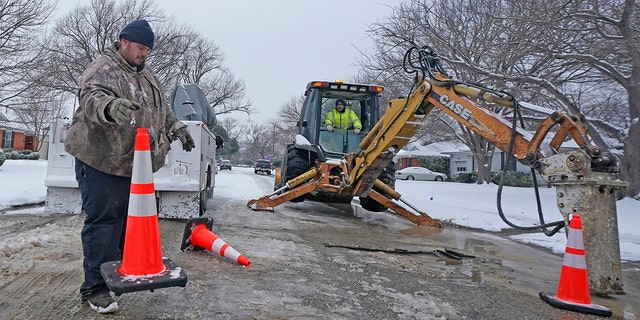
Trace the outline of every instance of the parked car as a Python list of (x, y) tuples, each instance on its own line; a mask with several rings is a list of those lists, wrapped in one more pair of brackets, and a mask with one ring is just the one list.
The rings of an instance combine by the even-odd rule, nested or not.
[(396, 179), (407, 180), (418, 180), (433, 181), (437, 181), (441, 182), (446, 180), (447, 178), (446, 174), (435, 172), (423, 167), (408, 167), (403, 169), (396, 171)]
[(231, 160), (222, 160), (220, 163), (220, 170), (226, 170), (224, 169), (231, 170), (232, 170)]
[(255, 175), (256, 174), (260, 172), (266, 173), (267, 175), (271, 175), (271, 164), (269, 161), (265, 160), (257, 160), (255, 164), (254, 171)]

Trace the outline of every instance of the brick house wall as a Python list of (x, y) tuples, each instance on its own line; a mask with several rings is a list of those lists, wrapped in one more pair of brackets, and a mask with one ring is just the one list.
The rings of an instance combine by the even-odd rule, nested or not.
[(36, 152), (39, 144), (39, 141), (37, 137), (35, 136), (25, 136), (25, 150), (29, 150), (33, 152)]
[(396, 164), (396, 169), (398, 170), (406, 168), (406, 167), (419, 166), (419, 157), (410, 156), (405, 158), (400, 158)]
[(14, 131), (13, 138), (13, 149), (16, 150), (25, 150), (25, 134), (22, 132), (18, 132)]
[[(13, 130), (5, 128), (4, 129), (0, 128), (0, 147), (7, 149), (20, 150), (29, 150), (33, 151), (37, 150), (38, 142), (37, 137), (31, 135), (27, 136), (25, 132), (17, 130)], [(5, 145), (5, 138), (8, 134), (12, 135), (11, 141), (11, 145)]]

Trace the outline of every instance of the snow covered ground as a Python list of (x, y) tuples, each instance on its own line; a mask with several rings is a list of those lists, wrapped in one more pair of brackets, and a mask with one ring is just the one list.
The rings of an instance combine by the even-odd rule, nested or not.
[[(396, 188), (402, 195), (402, 199), (410, 203), (435, 218), (450, 221), (454, 224), (491, 231), (498, 231), (511, 228), (503, 222), (497, 213), (496, 204), (497, 186), (423, 181), (397, 181)], [(47, 164), (45, 160), (8, 160), (0, 168), (0, 211), (19, 205), (41, 203), (45, 201), (46, 191), (44, 180), (46, 176)], [(640, 261), (640, 202), (627, 198), (617, 201), (617, 209), (622, 261)], [(502, 206), (508, 219), (518, 225), (529, 226), (537, 224), (538, 217), (533, 189), (504, 187)], [(230, 179), (234, 176), (218, 174), (216, 178), (216, 184), (225, 188), (217, 188), (215, 194), (245, 200), (261, 196), (263, 192), (252, 185), (244, 185)], [(566, 244), (565, 234), (561, 232), (549, 238), (541, 233), (530, 233), (512, 236), (515, 240), (547, 247), (558, 253), (564, 252)], [(541, 188), (540, 193), (546, 222), (560, 220), (561, 216), (556, 207), (555, 188)], [(234, 170), (246, 170), (248, 174), (253, 174), (253, 168), (234, 168)], [(28, 212), (44, 213), (44, 206), (37, 210), (29, 209)]]

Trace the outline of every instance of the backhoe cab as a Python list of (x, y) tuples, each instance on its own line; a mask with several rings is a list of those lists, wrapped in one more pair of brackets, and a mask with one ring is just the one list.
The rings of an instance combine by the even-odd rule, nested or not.
[[(360, 141), (379, 119), (379, 95), (383, 91), (383, 87), (354, 84), (348, 84), (336, 79), (335, 82), (314, 81), (308, 84), (305, 93), (306, 97), (301, 112), (301, 116), (298, 133), (308, 140), (313, 145), (319, 147), (317, 151), (321, 153), (328, 159), (340, 159), (347, 153), (357, 151)], [(331, 112), (330, 118), (335, 121), (341, 118), (348, 118), (348, 111), (341, 113), (334, 111), (337, 101), (344, 102), (345, 110), (353, 111), (362, 125), (360, 134), (354, 133), (354, 122), (347, 120), (343, 121), (349, 125), (341, 128), (335, 124), (333, 131), (328, 131), (325, 122), (327, 115)]]
[[(358, 84), (350, 84), (337, 79), (333, 82), (323, 81), (314, 81), (307, 83), (304, 102), (301, 112), (301, 117), (298, 123), (298, 133), (293, 144), (287, 145), (287, 153), (281, 167), (276, 169), (276, 176), (274, 190), (282, 189), (288, 181), (315, 167), (316, 161), (326, 163), (327, 175), (329, 184), (336, 186), (340, 185), (339, 181), (344, 181), (344, 174), (340, 162), (346, 154), (358, 151), (361, 141), (371, 129), (380, 119), (380, 111), (379, 96), (383, 90), (381, 86)], [(351, 191), (334, 187), (323, 188), (318, 186), (310, 192), (294, 197), (291, 201), (300, 202), (307, 198), (320, 201), (329, 202), (350, 203), (354, 195)], [(325, 121), (329, 113), (336, 108), (336, 103), (340, 99), (344, 104), (346, 110), (351, 110), (357, 117), (361, 128), (359, 133), (355, 133), (356, 125), (350, 120), (344, 128), (334, 124), (332, 132), (328, 130)], [(387, 208), (364, 196), (361, 201), (365, 209), (376, 211), (386, 210)], [(394, 186), (394, 171), (392, 163), (382, 177), (384, 183)], [(341, 114), (337, 113), (335, 117), (347, 117), (346, 112)]]

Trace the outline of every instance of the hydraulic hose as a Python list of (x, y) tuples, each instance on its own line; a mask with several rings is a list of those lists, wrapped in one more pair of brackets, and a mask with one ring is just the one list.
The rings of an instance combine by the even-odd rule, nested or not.
[[(516, 229), (523, 230), (542, 230), (545, 235), (550, 237), (556, 233), (565, 226), (564, 220), (562, 220), (550, 223), (545, 223), (540, 200), (539, 190), (535, 173), (532, 167), (531, 172), (534, 183), (534, 189), (540, 225), (527, 227), (516, 225), (507, 219), (503, 211), (501, 202), (502, 198), (502, 192), (504, 184), (504, 179), (508, 168), (504, 166), (501, 172), (501, 175), (497, 193), (497, 206), (498, 212), (502, 220), (508, 225)], [(524, 127), (518, 107), (518, 103), (515, 97), (508, 93), (504, 93), (512, 97), (514, 112), (512, 124), (510, 140), (507, 154), (512, 154), (516, 134), (517, 122), (519, 117), (521, 120), (521, 126)], [(546, 229), (553, 226), (553, 229), (549, 230)]]

